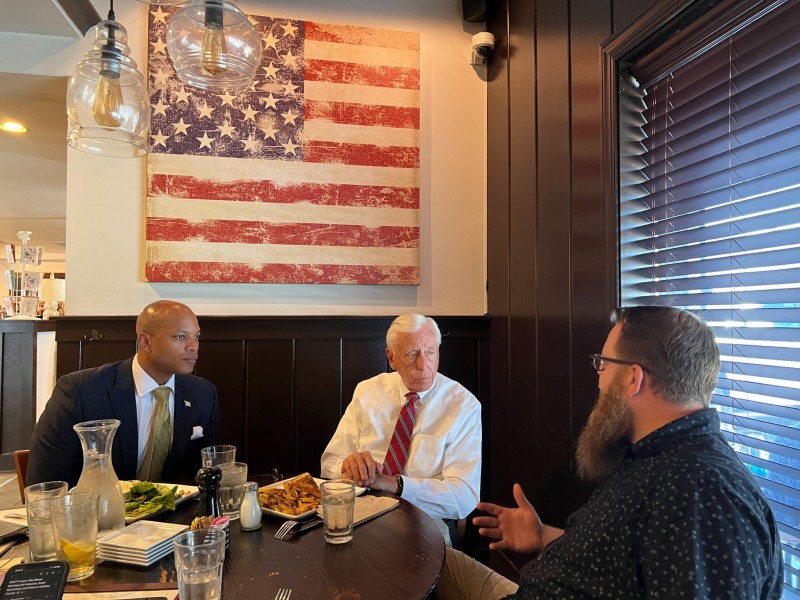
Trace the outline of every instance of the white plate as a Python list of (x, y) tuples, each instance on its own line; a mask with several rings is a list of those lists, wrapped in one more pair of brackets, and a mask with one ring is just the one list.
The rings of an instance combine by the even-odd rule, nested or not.
[(173, 542), (173, 538), (169, 538), (163, 542), (149, 548), (146, 551), (127, 548), (123, 548), (118, 546), (98, 544), (98, 550), (101, 549), (108, 554), (117, 554), (133, 556), (144, 560), (160, 553), (166, 548), (172, 547)]
[[(189, 499), (199, 495), (199, 490), (197, 486), (177, 485), (176, 498), (175, 505), (178, 506)], [(142, 516), (126, 516), (125, 519), (126, 524), (130, 524), (135, 523), (143, 519), (148, 519), (167, 510), (163, 508), (154, 513), (150, 513)], [(133, 482), (125, 481), (121, 482), (123, 493), (127, 492)], [(162, 483), (158, 485), (164, 485), (171, 488), (175, 486), (175, 484), (170, 484)], [(179, 495), (182, 491), (184, 495)]]
[(189, 529), (189, 525), (176, 524), (145, 520), (141, 520), (120, 530), (106, 535), (98, 539), (98, 547), (104, 549), (113, 549), (128, 552), (146, 553), (170, 540), (181, 532)]
[(144, 554), (141, 553), (127, 552), (117, 549), (111, 549), (98, 546), (96, 551), (103, 554), (107, 558), (133, 560), (147, 562), (162, 556), (172, 551), (173, 547), (173, 542), (171, 539), (169, 542), (158, 546), (151, 552)]
[(110, 559), (116, 559), (133, 560), (141, 562), (149, 562), (173, 551), (173, 543), (171, 539), (169, 543), (158, 547), (158, 551), (146, 554), (132, 553), (128, 553), (115, 549), (113, 550), (97, 546), (97, 552)]
[[(285, 519), (299, 521), (307, 519), (316, 514), (316, 507), (298, 515), (291, 515), (261, 506), (262, 514), (266, 514), (279, 517)], [(284, 482), (295, 478), (293, 477), (273, 483), (267, 486), (260, 486), (263, 487), (270, 488), (283, 487)], [(355, 490), (356, 496), (363, 494), (367, 489), (356, 485)], [(319, 485), (326, 480), (314, 477), (314, 481)]]
[(127, 553), (116, 550), (114, 551), (103, 548), (97, 547), (97, 555), (110, 560), (134, 560), (138, 562), (145, 563), (156, 560), (172, 552), (172, 542), (163, 546), (159, 546), (159, 550), (150, 554), (139, 554)]
[(148, 567), (159, 560), (168, 555), (173, 551), (171, 545), (159, 553), (150, 557), (144, 558), (121, 554), (110, 553), (98, 547), (97, 552), (97, 558), (101, 560), (121, 563), (139, 566)]

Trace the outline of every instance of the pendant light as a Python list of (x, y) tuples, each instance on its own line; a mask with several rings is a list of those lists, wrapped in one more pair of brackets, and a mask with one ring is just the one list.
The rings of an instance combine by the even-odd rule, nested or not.
[(185, 83), (205, 90), (241, 92), (251, 85), (261, 61), (262, 51), (261, 35), (243, 12), (235, 5), (234, 0), (189, 0), (186, 6), (170, 19), (166, 32), (166, 42), (168, 51), (179, 79)]
[(147, 154), (150, 119), (150, 105), (146, 83), (134, 60), (129, 57), (130, 49), (127, 45), (127, 31), (116, 20), (111, 0), (108, 19), (100, 22), (89, 31), (94, 31), (93, 49), (87, 51), (69, 81), (66, 104), (69, 124), (68, 144), (76, 149), (94, 154), (117, 157), (138, 157)]

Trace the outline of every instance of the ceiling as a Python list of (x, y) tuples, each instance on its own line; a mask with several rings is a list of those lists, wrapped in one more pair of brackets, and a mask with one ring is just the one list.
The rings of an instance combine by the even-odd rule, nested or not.
[(0, 67), (0, 122), (11, 119), (24, 123), (30, 130), (25, 134), (13, 134), (0, 130), (0, 243), (19, 243), (17, 232), (21, 230), (32, 231), (31, 244), (45, 246), (45, 260), (58, 256), (58, 262), (63, 262), (66, 243), (66, 159), (67, 155), (65, 99), (68, 79), (66, 75), (29, 74), (43, 69), (29, 66), (26, 62), (43, 63), (42, 52), (55, 52), (82, 40), (83, 32), (99, 17), (89, 0), (28, 0), (4, 3), (0, 31), (3, 40), (12, 42), (18, 49), (16, 58), (10, 58), (7, 51)]

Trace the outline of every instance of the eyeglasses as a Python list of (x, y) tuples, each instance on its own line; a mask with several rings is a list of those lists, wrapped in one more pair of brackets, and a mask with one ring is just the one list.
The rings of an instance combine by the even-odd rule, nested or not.
[(590, 354), (590, 363), (595, 371), (600, 372), (605, 369), (605, 363), (612, 363), (630, 366), (634, 365), (638, 365), (646, 372), (650, 372), (647, 368), (639, 363), (625, 360), (607, 357), (600, 354)]

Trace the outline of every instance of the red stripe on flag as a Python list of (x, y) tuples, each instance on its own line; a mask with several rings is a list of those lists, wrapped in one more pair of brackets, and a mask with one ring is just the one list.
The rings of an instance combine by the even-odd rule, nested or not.
[(247, 264), (214, 262), (204, 263), (178, 262), (164, 262), (154, 263), (148, 262), (145, 273), (147, 281), (153, 282), (224, 283), (295, 283), (358, 284), (419, 285), (419, 268), (412, 266), (398, 267), (388, 267), (364, 265), (330, 265), (326, 264), (304, 265), (272, 264), (253, 266)]
[(331, 120), (336, 123), (369, 126), (381, 126), (398, 128), (419, 129), (419, 109), (411, 107), (398, 107), (382, 105), (361, 104), (329, 101), (318, 101), (306, 98), (304, 109), (304, 119), (318, 118)]
[(311, 40), (366, 46), (401, 49), (419, 51), (419, 33), (405, 32), (350, 26), (323, 24), (305, 22), (305, 38)]
[(146, 228), (147, 241), (205, 242), (210, 243), (231, 243), (318, 246), (392, 248), (417, 248), (419, 244), (419, 229), (415, 227), (385, 226), (371, 228), (355, 225), (303, 223), (280, 223), (234, 220), (205, 220), (197, 223), (175, 218), (148, 217)]
[(420, 83), (419, 70), (410, 68), (363, 64), (313, 59), (305, 59), (304, 79), (310, 81), (318, 81), (369, 86), (418, 90)]
[(165, 196), (188, 199), (229, 200), (244, 202), (294, 203), (305, 202), (318, 205), (335, 206), (383, 207), (413, 209), (419, 209), (419, 188), (413, 188), (382, 186), (363, 186), (347, 184), (317, 184), (307, 183), (277, 184), (271, 180), (253, 181), (210, 182), (196, 177), (164, 174), (151, 174), (148, 181), (148, 196)]
[(309, 141), (304, 146), (304, 161), (310, 163), (334, 163), (367, 166), (405, 168), (419, 168), (419, 149), (415, 147), (399, 146), (381, 146), (366, 144), (357, 144)]

